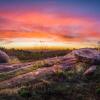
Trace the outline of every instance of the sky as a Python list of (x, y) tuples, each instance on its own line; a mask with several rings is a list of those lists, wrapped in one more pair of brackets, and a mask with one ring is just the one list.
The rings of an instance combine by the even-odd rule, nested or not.
[(0, 0), (0, 46), (4, 46), (10, 48), (15, 48), (13, 47), (20, 48), (27, 48), (44, 46), (59, 47), (79, 47), (77, 48), (84, 47), (93, 47), (99, 44), (100, 42), (100, 15), (100, 0)]

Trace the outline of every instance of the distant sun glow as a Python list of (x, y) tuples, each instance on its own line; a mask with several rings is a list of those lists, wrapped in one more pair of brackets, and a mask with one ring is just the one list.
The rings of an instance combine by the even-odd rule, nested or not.
[(37, 38), (37, 41), (36, 38), (33, 42), (32, 39), (28, 40), (29, 39), (24, 39), (24, 41), (22, 37), (22, 39), (17, 38), (19, 39), (13, 40), (13, 42), (9, 43), (5, 44), (7, 43), (2, 44), (4, 43), (1, 44), (2, 47), (5, 47), (9, 49), (10, 48), (25, 49), (62, 49), (73, 48), (77, 48), (90, 47), (94, 47), (93, 43), (92, 46), (90, 43), (86, 43), (74, 42), (62, 42), (48, 41), (50, 42), (46, 41), (48, 42), (41, 40), (40, 42)]

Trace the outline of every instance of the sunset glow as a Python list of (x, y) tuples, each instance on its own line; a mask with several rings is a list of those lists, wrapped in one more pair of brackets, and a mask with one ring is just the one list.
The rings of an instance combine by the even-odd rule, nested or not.
[(100, 38), (100, 15), (99, 10), (100, 10), (99, 6), (100, 2), (99, 1), (95, 3), (91, 0), (83, 1), (76, 0), (76, 2), (73, 0), (32, 0), (2, 0), (4, 1), (0, 1), (0, 46), (3, 46), (9, 48), (34, 48), (46, 46), (47, 48), (52, 47), (59, 48), (63, 47), (64, 48), (71, 47), (75, 48), (88, 47), (94, 47), (99, 42)]

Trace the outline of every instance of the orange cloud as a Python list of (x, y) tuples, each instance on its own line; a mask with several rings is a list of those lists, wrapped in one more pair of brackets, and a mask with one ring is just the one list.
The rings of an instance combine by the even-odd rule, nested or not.
[(54, 14), (41, 13), (35, 12), (29, 12), (31, 13), (25, 12), (27, 13), (18, 14), (8, 13), (1, 13), (0, 16), (2, 16), (4, 17), (3, 21), (1, 18), (0, 23), (2, 20), (2, 23), (0, 25), (0, 38), (33, 38), (52, 38), (52, 40), (59, 41), (82, 41), (86, 39), (87, 38), (95, 37), (96, 38), (100, 37), (100, 31), (98, 28), (99, 31), (97, 31), (97, 25), (98, 25), (94, 20), (90, 20), (87, 18), (78, 18), (73, 16), (71, 17), (59, 17), (58, 15)]

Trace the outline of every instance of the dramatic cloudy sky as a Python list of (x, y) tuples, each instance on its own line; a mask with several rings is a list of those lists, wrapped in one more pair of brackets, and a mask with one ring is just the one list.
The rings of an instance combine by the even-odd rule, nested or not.
[(81, 47), (94, 46), (96, 42), (97, 43), (99, 42), (100, 38), (100, 0), (0, 0), (0, 44), (1, 46), (14, 47), (30, 47), (34, 46), (41, 45), (41, 42), (46, 43), (46, 45), (55, 46), (59, 45), (60, 46), (66, 46)]

